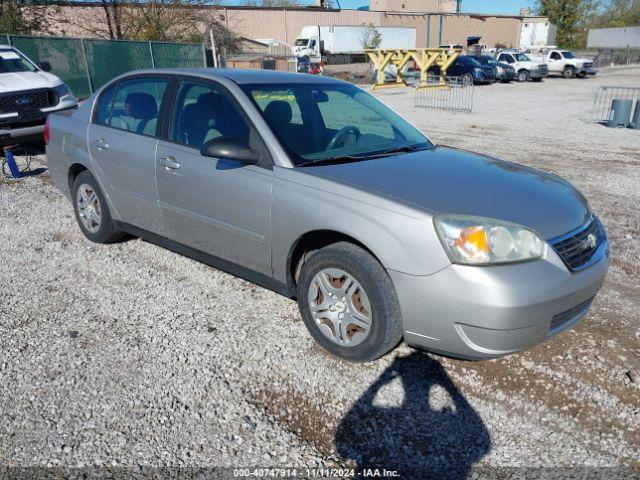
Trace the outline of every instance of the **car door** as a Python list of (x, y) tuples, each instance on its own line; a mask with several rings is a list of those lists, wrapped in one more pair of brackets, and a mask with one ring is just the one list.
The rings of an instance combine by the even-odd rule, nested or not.
[[(270, 240), (271, 236), (271, 203), (272, 171), (269, 167), (269, 154), (258, 133), (229, 92), (217, 83), (205, 80), (184, 78), (179, 82), (171, 106), (164, 140), (160, 140), (157, 152), (157, 171), (156, 176), (160, 205), (168, 238), (185, 245), (264, 274), (271, 274)], [(209, 140), (222, 139), (242, 140), (262, 157), (260, 165), (247, 165), (237, 161), (207, 157), (200, 154), (202, 146)]]
[(557, 72), (563, 70), (563, 58), (561, 54), (557, 51), (552, 51), (549, 56), (548, 65), (550, 71)]
[(515, 68), (517, 67), (515, 59), (511, 55), (507, 54), (500, 54), (497, 61), (507, 63), (511, 65)]
[(159, 112), (169, 79), (161, 76), (140, 76), (123, 80), (106, 89), (99, 98), (94, 118), (88, 129), (88, 148), (95, 167), (98, 178), (118, 215), (122, 221), (154, 233), (163, 233), (162, 216), (159, 205), (155, 178), (157, 138), (156, 134)]

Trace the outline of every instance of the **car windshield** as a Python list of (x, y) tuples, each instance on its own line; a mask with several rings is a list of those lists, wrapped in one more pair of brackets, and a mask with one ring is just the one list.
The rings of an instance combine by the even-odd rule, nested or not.
[(521, 53), (517, 53), (513, 55), (515, 56), (516, 61), (521, 62), (527, 61), (531, 61), (529, 57), (525, 54)]
[(564, 58), (569, 59), (573, 59), (575, 58), (574, 54), (570, 51), (563, 51), (561, 52)]
[(334, 83), (308, 83), (310, 84), (242, 85), (243, 90), (252, 100), (296, 166), (327, 162), (342, 162), (361, 160), (407, 151), (432, 148), (430, 141), (413, 126), (374, 97), (353, 85)]
[(295, 42), (295, 46), (306, 46), (308, 43), (308, 39), (297, 39)]
[(23, 72), (32, 72), (37, 70), (33, 64), (13, 49), (2, 49), (0, 52), (0, 74), (4, 73)]

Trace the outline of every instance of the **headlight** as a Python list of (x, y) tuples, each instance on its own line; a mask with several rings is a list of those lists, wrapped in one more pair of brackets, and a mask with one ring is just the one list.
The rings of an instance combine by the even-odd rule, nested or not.
[(434, 223), (442, 244), (454, 263), (474, 265), (499, 264), (526, 261), (541, 258), (544, 252), (545, 244), (541, 238), (533, 231), (523, 226), (503, 221), (480, 217), (453, 215), (435, 216)]
[(497, 67), (498, 72), (500, 75), (504, 75), (505, 71), (502, 67)]
[(71, 93), (71, 92), (67, 84), (64, 83), (54, 88), (55, 93), (57, 94), (58, 98), (61, 98)]

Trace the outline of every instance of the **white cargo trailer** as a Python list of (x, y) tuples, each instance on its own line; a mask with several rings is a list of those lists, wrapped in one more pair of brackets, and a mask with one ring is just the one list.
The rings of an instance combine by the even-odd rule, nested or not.
[(525, 18), (522, 23), (520, 35), (519, 47), (522, 51), (536, 47), (547, 47), (555, 45), (556, 39), (557, 27), (552, 23), (548, 21), (538, 21), (538, 19), (527, 19)]
[[(364, 52), (365, 37), (371, 26), (327, 26), (313, 25), (303, 27), (294, 45), (294, 54), (298, 57), (307, 57), (312, 61), (319, 61), (321, 54), (327, 55), (344, 54), (360, 54)], [(416, 29), (405, 27), (386, 27), (374, 26), (375, 30), (380, 34), (381, 40), (378, 48), (387, 49), (409, 49), (416, 48)]]

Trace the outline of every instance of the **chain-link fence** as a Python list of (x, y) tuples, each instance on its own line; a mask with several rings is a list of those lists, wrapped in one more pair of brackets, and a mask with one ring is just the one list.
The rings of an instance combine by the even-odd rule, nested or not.
[(51, 72), (61, 78), (79, 98), (86, 98), (96, 89), (118, 75), (131, 70), (148, 68), (193, 67), (206, 67), (206, 58), (203, 44), (186, 44), (162, 42), (151, 42), (89, 39), (6, 35), (0, 38), (0, 43), (6, 43), (15, 47), (36, 63), (47, 61), (51, 66)]
[(414, 106), (419, 107), (471, 113), (473, 111), (474, 91), (474, 86), (472, 82), (463, 82), (460, 77), (447, 77), (445, 84), (440, 85), (439, 77), (428, 77), (428, 87), (419, 86), (419, 83), (415, 83), (416, 87), (414, 95)]

